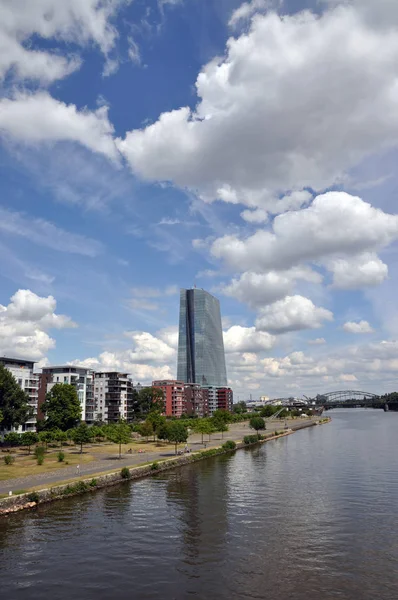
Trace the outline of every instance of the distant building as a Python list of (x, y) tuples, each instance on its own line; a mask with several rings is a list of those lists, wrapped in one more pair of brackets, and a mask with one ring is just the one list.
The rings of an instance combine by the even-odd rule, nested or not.
[(36, 430), (36, 423), (38, 414), (39, 392), (39, 384), (40, 378), (39, 374), (34, 373), (34, 362), (28, 360), (0, 357), (0, 363), (4, 365), (11, 373), (14, 377), (21, 389), (29, 395), (29, 404), (33, 410), (33, 415), (25, 424), (18, 428), (19, 432)]
[(116, 372), (102, 372), (100, 373), (95, 373), (94, 386), (95, 414), (95, 420), (103, 421), (109, 423), (114, 423), (122, 419), (130, 421), (134, 418), (134, 398), (136, 393), (131, 380), (128, 374)]
[(179, 334), (177, 380), (187, 383), (194, 383), (203, 386), (212, 386), (227, 387), (226, 369), (220, 309), (220, 305), (218, 299), (202, 289), (181, 289), (180, 295)]
[(152, 386), (163, 390), (165, 407), (164, 413), (166, 416), (181, 417), (181, 415), (186, 414), (186, 407), (185, 386), (184, 382), (176, 380), (156, 380), (158, 381), (153, 381)]
[(79, 399), (81, 409), (81, 419), (89, 424), (94, 422), (95, 418), (94, 383), (94, 371), (82, 367), (66, 365), (59, 366), (43, 367), (42, 372), (40, 391), (40, 404), (44, 401), (46, 394), (58, 383), (74, 385)]

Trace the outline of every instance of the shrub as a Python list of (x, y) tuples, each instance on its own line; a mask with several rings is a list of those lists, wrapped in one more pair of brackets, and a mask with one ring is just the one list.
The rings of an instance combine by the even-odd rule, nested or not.
[(93, 488), (97, 486), (97, 480), (94, 478), (90, 481), (89, 486)]
[(35, 502), (37, 505), (39, 502), (39, 496), (37, 492), (30, 492), (27, 497), (30, 503), (31, 502)]
[(243, 440), (246, 445), (248, 445), (256, 443), (258, 441), (258, 437), (255, 435), (246, 435), (248, 436), (244, 436), (244, 440)]
[(127, 467), (123, 467), (121, 470), (121, 477), (124, 479), (129, 479), (130, 477), (130, 471)]
[(228, 450), (235, 450), (236, 448), (236, 443), (232, 440), (227, 440), (222, 446), (223, 449)]
[(45, 450), (43, 446), (37, 446), (34, 451), (34, 455), (36, 459), (43, 458), (44, 458)]
[(156, 461), (152, 463), (150, 469), (153, 471), (155, 471), (159, 469), (160, 467), (159, 468), (159, 463)]
[(64, 462), (65, 454), (63, 451), (59, 451), (57, 454), (57, 458), (58, 462)]
[(4, 457), (4, 461), (5, 465), (12, 465), (14, 463), (15, 459), (12, 455), (8, 454), (5, 456)]
[(43, 456), (39, 456), (37, 459), (37, 465), (41, 466), (42, 464), (43, 466), (44, 458)]

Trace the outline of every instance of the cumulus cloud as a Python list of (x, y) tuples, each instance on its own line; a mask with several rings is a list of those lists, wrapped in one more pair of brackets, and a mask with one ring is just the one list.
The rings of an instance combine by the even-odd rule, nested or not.
[(281, 16), (272, 11), (253, 18), (249, 31), (228, 40), (224, 56), (213, 60), (202, 69), (196, 80), (198, 103), (194, 111), (185, 106), (162, 114), (154, 124), (130, 132), (117, 143), (135, 173), (146, 179), (172, 181), (179, 186), (197, 191), (205, 201), (217, 199), (264, 208), (273, 194), (282, 194), (286, 190), (302, 191), (306, 188), (321, 190), (341, 180), (343, 174), (370, 154), (397, 144), (398, 120), (396, 109), (398, 97), (398, 37), (395, 31), (375, 28), (371, 19), (364, 19), (359, 0), (352, 6), (346, 5), (327, 10), (320, 15), (308, 11)]
[(348, 333), (359, 334), (365, 334), (372, 333), (375, 331), (374, 330), (367, 321), (363, 320), (362, 320), (358, 322), (346, 322), (343, 326), (344, 331)]
[(47, 332), (52, 329), (61, 329), (75, 327), (77, 326), (68, 316), (55, 314), (56, 300), (52, 296), (41, 297), (28, 290), (18, 290), (11, 298), (10, 303), (6, 306), (0, 305), (0, 354), (13, 357), (22, 357), (27, 359), (36, 360), (42, 359), (47, 351), (55, 347), (55, 340), (51, 338)]
[(102, 106), (94, 111), (83, 110), (79, 111), (73, 103), (68, 105), (53, 98), (45, 90), (34, 93), (19, 92), (14, 94), (12, 98), (4, 98), (0, 100), (0, 133), (13, 139), (32, 145), (39, 143), (53, 143), (61, 141), (66, 141), (78, 143), (92, 151), (104, 155), (114, 161), (118, 161), (118, 154), (112, 136), (114, 130), (108, 119), (108, 110), (106, 106)]
[(250, 353), (254, 353), (268, 350), (272, 348), (275, 342), (275, 337), (266, 332), (261, 331), (257, 331), (255, 327), (244, 327), (236, 325), (223, 332), (225, 353), (239, 352)]
[(65, 57), (54, 51), (37, 50), (30, 42), (34, 36), (47, 40), (53, 39), (60, 43), (75, 44), (81, 47), (93, 41), (106, 56), (113, 49), (118, 33), (111, 21), (120, 6), (129, 2), (129, 0), (64, 0), (37, 0), (30, 2), (23, 0), (0, 0), (0, 79), (11, 75), (18, 79), (32, 79), (47, 84), (64, 77), (80, 67), (81, 62), (79, 57), (69, 53)]
[(358, 197), (352, 196), (344, 192), (329, 192), (315, 198), (311, 206), (302, 210), (288, 212), (274, 218), (273, 231), (259, 230), (253, 235), (243, 240), (235, 235), (228, 235), (215, 240), (210, 250), (214, 257), (222, 259), (233, 269), (262, 272), (272, 269), (286, 269), (303, 261), (321, 261), (326, 258), (341, 255), (355, 256), (387, 245), (398, 238), (398, 215), (391, 215), (373, 207)]
[(260, 209), (250, 210), (247, 209), (241, 212), (241, 216), (246, 222), (251, 223), (264, 223), (268, 221), (268, 213), (264, 209)]
[(227, 285), (221, 288), (222, 294), (233, 297), (245, 303), (254, 308), (260, 307), (274, 302), (282, 298), (291, 293), (294, 283), (298, 280), (304, 280), (308, 282), (319, 283), (322, 281), (322, 277), (317, 273), (306, 267), (295, 267), (287, 271), (271, 271), (265, 274), (249, 272), (243, 273), (239, 279), (234, 279)]
[(322, 327), (324, 321), (333, 321), (333, 316), (332, 312), (324, 308), (315, 306), (311, 300), (296, 294), (295, 296), (289, 296), (270, 305), (260, 310), (259, 315), (256, 321), (256, 328), (263, 331), (267, 331), (274, 334), (305, 329), (314, 329)]
[(328, 268), (333, 274), (333, 287), (341, 289), (355, 289), (380, 285), (388, 276), (388, 269), (387, 265), (383, 263), (377, 255), (373, 253), (367, 253), (348, 259), (339, 258), (328, 262)]

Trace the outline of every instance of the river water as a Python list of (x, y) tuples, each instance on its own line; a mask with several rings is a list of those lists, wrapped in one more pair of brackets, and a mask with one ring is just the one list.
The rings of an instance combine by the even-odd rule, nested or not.
[(357, 600), (398, 600), (398, 413), (355, 409), (331, 411), (333, 423), (300, 431), (291, 436), (231, 455), (214, 458), (176, 471), (45, 506), (0, 520), (0, 596), (5, 599), (54, 600), (184, 599)]

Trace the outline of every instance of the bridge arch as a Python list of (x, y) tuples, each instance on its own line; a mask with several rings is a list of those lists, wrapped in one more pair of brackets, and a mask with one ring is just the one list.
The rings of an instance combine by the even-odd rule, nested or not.
[(355, 390), (341, 390), (337, 391), (329, 392), (317, 396), (317, 402), (323, 403), (327, 402), (340, 403), (347, 402), (351, 400), (364, 401), (371, 401), (377, 399), (378, 397), (377, 395), (372, 393)]

